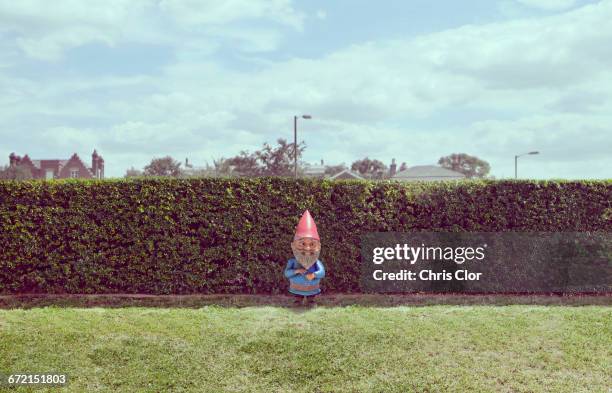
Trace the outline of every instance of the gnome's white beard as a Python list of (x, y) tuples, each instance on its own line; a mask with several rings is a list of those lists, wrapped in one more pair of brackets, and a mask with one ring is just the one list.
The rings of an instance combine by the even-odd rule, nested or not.
[(306, 269), (310, 268), (314, 264), (315, 264), (319, 256), (320, 251), (303, 252), (296, 249), (292, 247), (294, 255), (297, 261)]

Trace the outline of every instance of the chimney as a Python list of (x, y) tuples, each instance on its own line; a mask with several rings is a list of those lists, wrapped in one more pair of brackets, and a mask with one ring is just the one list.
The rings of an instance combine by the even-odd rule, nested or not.
[(99, 178), (98, 174), (99, 162), (99, 157), (95, 148), (92, 154), (92, 173), (93, 173), (95, 178)]
[(92, 155), (92, 171), (94, 175), (94, 177), (100, 179), (104, 178), (104, 162), (103, 157), (96, 152), (98, 151), (94, 149), (94, 151)]
[(324, 161), (325, 160), (321, 159), (321, 166), (324, 166)]
[(393, 158), (390, 167), (390, 177), (392, 177), (396, 174), (397, 170), (397, 167), (395, 158)]
[(102, 157), (100, 156), (99, 155), (98, 161), (97, 176), (99, 179), (103, 179), (104, 177), (104, 161)]

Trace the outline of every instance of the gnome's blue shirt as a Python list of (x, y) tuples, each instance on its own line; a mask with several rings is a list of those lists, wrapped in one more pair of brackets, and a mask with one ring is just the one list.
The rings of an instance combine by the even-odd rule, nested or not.
[[(319, 285), (320, 281), (325, 275), (325, 270), (322, 262), (318, 260), (308, 269), (306, 273), (300, 274), (296, 273), (296, 269), (303, 269), (303, 267), (299, 264), (295, 258), (290, 258), (284, 271), (285, 277), (289, 278), (290, 284), (289, 292), (297, 295), (308, 296), (319, 294), (321, 291)], [(313, 272), (315, 276), (313, 280), (308, 280), (306, 275)]]

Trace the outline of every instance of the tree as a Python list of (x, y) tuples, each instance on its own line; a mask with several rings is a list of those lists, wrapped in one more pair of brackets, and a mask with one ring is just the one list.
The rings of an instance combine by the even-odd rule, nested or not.
[(15, 165), (11, 166), (6, 166), (0, 170), (0, 180), (23, 180), (30, 179), (33, 177), (31, 172), (29, 168), (25, 166), (21, 165)]
[(124, 178), (137, 177), (143, 176), (143, 172), (137, 169), (132, 166), (131, 168), (126, 170), (126, 175), (125, 173)]
[(227, 159), (224, 164), (230, 171), (230, 173), (234, 173), (240, 176), (244, 176), (251, 177), (260, 176), (262, 171), (260, 166), (258, 163), (257, 157), (255, 153), (250, 153), (247, 151), (241, 151), (239, 155), (232, 158)]
[[(247, 151), (241, 151), (239, 155), (228, 159), (221, 158), (217, 160), (213, 161), (216, 172), (221, 175), (230, 175), (235, 174), (241, 176), (255, 177), (256, 176), (290, 176), (293, 174), (294, 162), (294, 148), (293, 144), (288, 142), (281, 138), (277, 140), (278, 146), (274, 147), (265, 142), (262, 149), (251, 153)], [(297, 157), (299, 158), (305, 149), (305, 142), (300, 142), (297, 147)]]
[(490, 167), (489, 163), (474, 156), (463, 153), (455, 153), (448, 156), (442, 157), (439, 159), (438, 164), (445, 168), (462, 173), (468, 178), (476, 177), (481, 178), (485, 177), (490, 172)]
[(178, 177), (181, 173), (180, 162), (176, 161), (170, 156), (168, 156), (161, 158), (154, 158), (144, 169), (144, 176), (165, 176)]
[(326, 165), (324, 174), (332, 176), (348, 168), (343, 164), (338, 164), (340, 165), (327, 166)]
[(365, 159), (354, 161), (351, 166), (351, 170), (359, 172), (363, 176), (367, 178), (377, 178), (379, 179), (384, 177), (387, 170), (387, 166), (383, 163), (377, 159), (372, 160), (367, 157), (363, 158)]
[[(289, 143), (284, 139), (280, 138), (277, 140), (278, 146), (273, 148), (265, 142), (262, 150), (255, 152), (255, 156), (261, 165), (261, 173), (265, 176), (292, 176), (294, 169), (294, 147), (293, 143)], [(297, 158), (299, 158), (305, 149), (305, 145), (303, 141), (297, 145)]]
[(213, 159), (213, 164), (215, 176), (231, 176), (234, 168), (233, 168), (228, 159), (224, 158), (225, 157), (221, 157), (217, 159)]

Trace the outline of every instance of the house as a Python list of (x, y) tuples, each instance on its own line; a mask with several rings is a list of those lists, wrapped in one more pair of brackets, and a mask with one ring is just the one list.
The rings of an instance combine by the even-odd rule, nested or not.
[(87, 167), (75, 152), (69, 159), (31, 159), (27, 154), (21, 157), (12, 152), (9, 157), (11, 167), (17, 165), (28, 168), (35, 179), (49, 179), (72, 178), (96, 178), (100, 179), (104, 178), (104, 159), (94, 150), (92, 154), (92, 162), (91, 167)]
[(190, 163), (188, 158), (185, 159), (184, 167), (181, 172), (183, 177), (216, 177), (217, 173), (214, 167), (211, 167), (207, 162), (206, 166), (195, 166), (191, 163)]
[(390, 180), (407, 181), (433, 181), (456, 180), (460, 180), (465, 179), (465, 175), (461, 173), (435, 165), (423, 165), (421, 166), (414, 166), (401, 171), (392, 176)]
[(332, 176), (328, 177), (329, 180), (363, 180), (364, 178), (360, 175), (359, 174), (348, 169), (345, 169), (340, 172), (339, 172)]
[(320, 164), (313, 164), (305, 163), (303, 167), (303, 175), (304, 177), (313, 178), (322, 178), (326, 175), (325, 174), (326, 167), (323, 160), (321, 160)]

